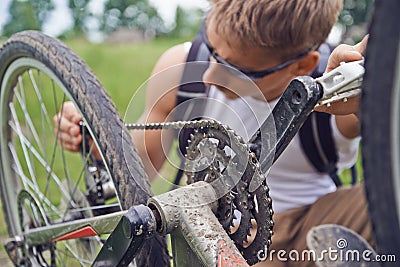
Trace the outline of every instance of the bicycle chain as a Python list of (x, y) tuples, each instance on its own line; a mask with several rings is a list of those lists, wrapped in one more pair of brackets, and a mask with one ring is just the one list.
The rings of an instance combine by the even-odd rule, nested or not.
[[(129, 130), (151, 130), (172, 129), (176, 130), (189, 129), (194, 129), (188, 144), (186, 157), (185, 170), (189, 184), (202, 180), (212, 183), (217, 192), (221, 194), (216, 216), (225, 230), (234, 242), (239, 250), (250, 265), (260, 262), (258, 252), (263, 251), (270, 246), (271, 242), (273, 223), (272, 217), (273, 213), (272, 206), (272, 201), (269, 195), (269, 189), (255, 154), (250, 151), (248, 144), (230, 128), (215, 121), (203, 120), (183, 121), (143, 124), (125, 124)], [(251, 193), (249, 189), (250, 182), (255, 180), (259, 186)], [(236, 218), (235, 211), (239, 212), (241, 218)], [(229, 156), (227, 150), (233, 151)]]

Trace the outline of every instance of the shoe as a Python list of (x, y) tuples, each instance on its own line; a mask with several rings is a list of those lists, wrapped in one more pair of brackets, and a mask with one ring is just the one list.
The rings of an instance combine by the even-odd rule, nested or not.
[(314, 258), (315, 264), (319, 267), (345, 267), (349, 266), (354, 267), (363, 266), (380, 267), (381, 265), (375, 261), (377, 254), (364, 238), (352, 230), (339, 225), (329, 224), (313, 227), (307, 234), (307, 245), (310, 251), (309, 252), (316, 256)]

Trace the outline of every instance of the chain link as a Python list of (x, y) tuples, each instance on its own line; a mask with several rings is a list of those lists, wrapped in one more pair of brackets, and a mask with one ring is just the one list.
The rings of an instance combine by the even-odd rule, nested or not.
[(193, 121), (181, 121), (167, 122), (157, 123), (135, 124), (125, 124), (126, 128), (129, 130), (161, 130), (163, 129), (168, 130), (172, 129), (177, 130), (184, 128), (195, 128), (208, 127), (213, 125), (211, 124), (218, 124), (218, 122), (210, 120), (195, 120)]

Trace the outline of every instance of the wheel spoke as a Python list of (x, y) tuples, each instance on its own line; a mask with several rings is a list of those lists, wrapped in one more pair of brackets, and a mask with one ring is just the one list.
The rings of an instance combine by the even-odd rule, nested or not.
[(18, 88), (15, 88), (14, 93), (23, 112), (27, 125), (31, 131), (35, 140), (39, 147), (39, 148), (42, 152), (43, 153), (45, 151), (40, 140), (40, 139), (34, 126), (32, 120), (26, 107), (26, 105), (23, 98), (22, 98), (17, 89)]
[(15, 166), (14, 164), (13, 169), (18, 176), (20, 176), (22, 182), (23, 182), (24, 187), (27, 191), (31, 191), (27, 189), (30, 188), (37, 194), (40, 199), (44, 201), (45, 204), (54, 212), (60, 216), (61, 216), (61, 214), (56, 207), (52, 205), (52, 204), (47, 198), (47, 197), (42, 194), (40, 190), (38, 190), (36, 185), (34, 185), (24, 173), (14, 147), (11, 142), (10, 144), (9, 142), (9, 148), (11, 153), (14, 160)]
[(81, 266), (87, 266), (91, 264), (92, 260), (93, 259), (87, 260), (89, 259), (84, 259), (77, 254), (71, 247), (67, 242), (63, 242), (63, 244), (66, 248), (66, 250), (57, 249), (56, 252), (56, 253), (61, 254), (66, 257), (65, 261), (64, 262), (68, 261), (68, 258), (72, 258), (77, 261), (78, 261)]
[[(9, 106), (14, 122), (13, 124), (10, 120), (9, 125), (13, 128), (14, 132), (21, 138), (19, 138), (23, 153), (26, 160), (27, 165), (31, 178), (37, 186), (37, 182), (35, 174), (33, 167), (31, 163), (30, 156), (27, 150), (26, 144), (23, 141), (21, 137), (23, 137), (24, 138), (19, 121), (13, 103), (9, 103)], [(39, 190), (39, 188), (36, 189)]]
[[(63, 219), (68, 212), (73, 212), (86, 211), (104, 208), (110, 207), (115, 205), (105, 205), (87, 208), (80, 208), (74, 201), (74, 196), (79, 189), (77, 185), (82, 178), (84, 173), (85, 167), (81, 170), (78, 182), (74, 182), (75, 185), (73, 189), (69, 188), (68, 190), (64, 188), (64, 186), (59, 177), (51, 170), (50, 166), (46, 164), (46, 161), (42, 158), (37, 150), (33, 148), (29, 141), (23, 136), (20, 138), (25, 145), (30, 149), (32, 153), (35, 157), (50, 174), (51, 176), (60, 188), (61, 193), (63, 193), (65, 198), (67, 199), (67, 203), (71, 204), (72, 209), (66, 209), (63, 216), (60, 212), (56, 213)], [(30, 187), (39, 195), (41, 200), (47, 200), (46, 203), (47, 205), (51, 205), (48, 199), (45, 195), (41, 194), (36, 182), (34, 183), (30, 182), (24, 173), (18, 159), (14, 148), (10, 144), (11, 148), (10, 149), (14, 158), (14, 162), (16, 162), (17, 166), (17, 172), (21, 177), (24, 184), (25, 188)], [(93, 147), (93, 144), (86, 158), (85, 163), (88, 160)], [(10, 124), (11, 128), (15, 130), (15, 126), (11, 123)], [(53, 211), (57, 211), (57, 208), (53, 207)], [(94, 188), (92, 186), (89, 190)]]
[[(53, 179), (59, 187), (61, 192), (68, 198), (67, 191), (64, 187), (62, 183), (60, 178), (54, 173), (52, 169), (42, 157), (26, 138), (18, 129), (18, 127), (16, 127), (14, 123), (9, 123), (10, 127), (17, 133), (22, 145), (22, 147), (28, 148), (39, 162), (45, 169)], [(34, 174), (30, 173), (35, 184), (37, 184), (37, 181)], [(37, 190), (41, 190), (38, 187)], [(27, 152), (26, 153), (24, 152), (25, 156)]]
[(42, 94), (41, 94), (36, 82), (33, 76), (32, 70), (30, 70), (28, 71), (30, 79), (34, 89), (35, 89), (36, 94), (40, 103), (41, 110), (43, 113), (46, 119), (49, 126), (51, 127), (51, 121), (45, 105), (43, 101), (43, 99)]
[[(87, 162), (90, 156), (90, 153), (89, 153), (83, 161), (83, 167), (80, 173), (76, 182), (74, 182), (74, 186), (73, 190), (68, 191), (70, 192), (70, 199), (67, 201), (71, 201), (74, 199), (72, 199), (77, 192), (77, 190), (79, 190), (78, 186), (81, 181), (82, 178), (84, 173), (85, 173), (85, 169), (87, 168)], [(63, 161), (65, 165), (63, 166), (66, 166), (65, 158), (63, 156)], [(68, 182), (68, 186), (70, 190), (70, 188), (70, 185)], [(64, 217), (67, 213), (67, 209), (64, 215)], [(90, 152), (93, 150), (91, 148)], [(62, 151), (64, 151), (63, 149)]]

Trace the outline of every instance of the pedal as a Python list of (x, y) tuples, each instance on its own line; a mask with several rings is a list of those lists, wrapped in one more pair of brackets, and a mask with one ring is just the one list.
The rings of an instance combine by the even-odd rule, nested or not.
[(323, 90), (323, 96), (318, 102), (317, 106), (325, 105), (330, 106), (331, 103), (343, 100), (345, 103), (349, 98), (360, 94), (363, 77), (365, 71), (364, 66), (364, 60), (358, 60), (360, 61), (348, 62), (342, 62), (339, 67), (331, 71), (316, 79), (317, 82), (322, 86)]

